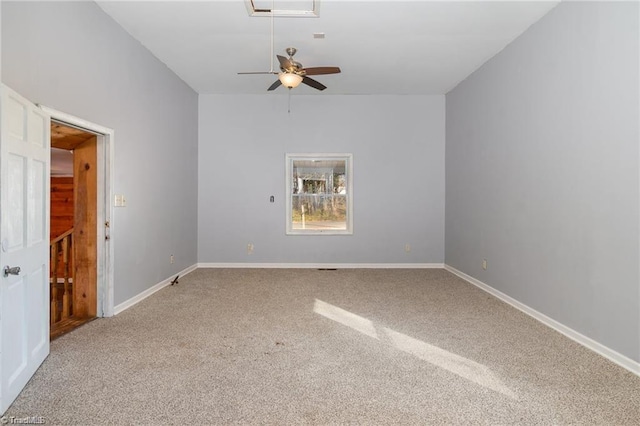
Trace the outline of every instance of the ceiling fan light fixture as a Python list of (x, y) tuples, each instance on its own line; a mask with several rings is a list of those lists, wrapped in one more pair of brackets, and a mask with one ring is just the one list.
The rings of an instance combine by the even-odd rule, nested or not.
[(298, 86), (302, 81), (303, 77), (297, 74), (293, 73), (291, 73), (283, 72), (279, 74), (279, 79), (280, 81), (285, 87), (290, 88), (294, 88)]

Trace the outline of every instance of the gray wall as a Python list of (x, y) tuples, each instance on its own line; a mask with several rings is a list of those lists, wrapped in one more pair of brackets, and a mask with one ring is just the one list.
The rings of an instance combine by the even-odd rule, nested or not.
[[(446, 96), (446, 263), (472, 276), (635, 361), (640, 361), (639, 192), (639, 56), (638, 3), (563, 2)], [(488, 270), (481, 270), (482, 259), (488, 260)]]
[[(287, 92), (278, 88), (282, 93), (248, 96), (201, 95), (199, 105), (199, 134), (198, 257), (200, 262), (309, 263), (443, 263), (444, 257), (444, 96), (315, 96), (293, 95), (291, 99), (291, 114), (287, 113)], [(285, 155), (289, 153), (321, 152), (345, 152), (354, 154), (354, 234), (350, 236), (285, 236)], [(247, 243), (255, 244), (254, 254), (247, 255)], [(411, 252), (405, 253), (404, 246), (411, 243)], [(276, 203), (269, 203), (269, 195), (274, 195)]]
[[(31, 100), (115, 130), (114, 193), (126, 195), (128, 207), (114, 209), (112, 241), (115, 246), (115, 301), (117, 305), (196, 262), (197, 166), (197, 95), (92, 2), (2, 2), (2, 82)], [(176, 256), (176, 264), (169, 264), (170, 253)]]
[(2, 31), (2, 1), (0, 1), (0, 81), (2, 81), (2, 42), (1, 44), (2, 35), (1, 37)]

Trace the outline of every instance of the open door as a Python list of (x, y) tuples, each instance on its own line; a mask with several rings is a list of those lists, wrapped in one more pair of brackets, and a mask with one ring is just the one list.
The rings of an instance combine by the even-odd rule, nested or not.
[(49, 353), (49, 217), (50, 129), (50, 115), (2, 84), (0, 100), (0, 312), (0, 413), (5, 412)]

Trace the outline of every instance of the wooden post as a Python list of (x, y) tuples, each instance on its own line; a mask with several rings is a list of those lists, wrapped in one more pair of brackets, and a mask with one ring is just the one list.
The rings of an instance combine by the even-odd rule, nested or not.
[(50, 320), (51, 326), (57, 322), (58, 312), (58, 304), (57, 299), (58, 295), (57, 288), (57, 279), (58, 257), (58, 244), (54, 243), (51, 247), (51, 260), (50, 258), (52, 274), (50, 289), (51, 289), (51, 297)]
[(97, 311), (97, 174), (97, 137), (94, 135), (74, 149), (74, 238), (72, 247), (74, 272), (73, 277), (73, 311), (74, 317), (81, 319), (96, 317)]
[(66, 319), (70, 316), (69, 295), (70, 291), (69, 286), (69, 244), (72, 233), (63, 238), (61, 242), (62, 246), (63, 258), (63, 269), (64, 281), (63, 288), (62, 319)]

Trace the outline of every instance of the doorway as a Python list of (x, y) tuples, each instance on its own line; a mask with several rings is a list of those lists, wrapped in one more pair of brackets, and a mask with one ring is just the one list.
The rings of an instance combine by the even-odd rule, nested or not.
[(97, 135), (78, 128), (51, 121), (51, 162), (50, 259), (50, 336), (52, 340), (95, 318), (97, 313), (97, 222)]
[(113, 275), (111, 237), (111, 177), (113, 130), (83, 120), (49, 108), (41, 106), (44, 111), (51, 115), (51, 190), (50, 235), (51, 239), (50, 274), (51, 291), (50, 320), (50, 338), (53, 339), (95, 318), (113, 315)]

